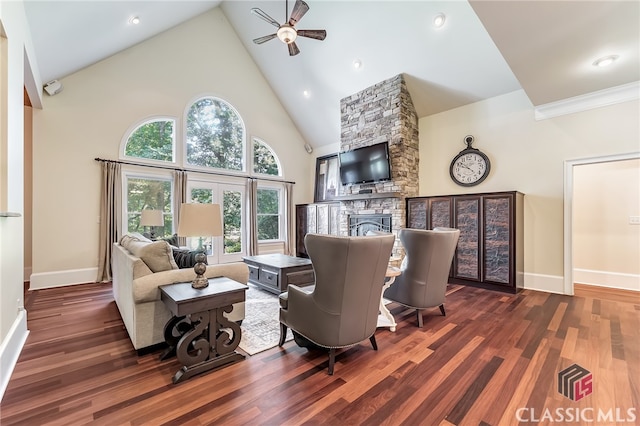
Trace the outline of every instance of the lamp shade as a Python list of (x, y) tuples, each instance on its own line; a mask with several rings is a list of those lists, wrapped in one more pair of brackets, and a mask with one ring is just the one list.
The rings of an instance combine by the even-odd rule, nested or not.
[(145, 226), (164, 226), (164, 222), (163, 213), (161, 210), (154, 210), (146, 209), (141, 211), (141, 216), (140, 225)]
[(217, 236), (222, 235), (222, 222), (220, 205), (216, 204), (192, 203), (184, 203), (181, 205), (177, 235), (183, 237), (194, 237)]

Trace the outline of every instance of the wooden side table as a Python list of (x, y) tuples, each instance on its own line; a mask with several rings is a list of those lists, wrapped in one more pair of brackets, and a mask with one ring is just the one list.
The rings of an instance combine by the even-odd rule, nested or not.
[(169, 349), (160, 356), (162, 360), (175, 353), (182, 366), (173, 376), (173, 383), (178, 383), (200, 373), (228, 365), (244, 359), (243, 355), (235, 351), (241, 340), (241, 329), (239, 325), (227, 319), (223, 314), (233, 311), (233, 304), (245, 301), (245, 292), (248, 286), (225, 277), (209, 279), (209, 286), (203, 289), (193, 289), (190, 282), (160, 286), (161, 299), (174, 315), (165, 326), (164, 333)]

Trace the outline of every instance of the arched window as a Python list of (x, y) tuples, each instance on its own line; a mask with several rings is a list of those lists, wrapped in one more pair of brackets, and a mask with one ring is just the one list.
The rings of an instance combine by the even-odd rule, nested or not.
[(244, 152), (244, 125), (239, 115), (231, 105), (219, 99), (211, 97), (205, 97), (194, 102), (188, 109), (186, 119), (186, 163), (190, 165), (212, 168), (240, 171), (245, 171)]
[(174, 162), (175, 130), (175, 120), (164, 118), (156, 118), (147, 121), (135, 128), (128, 137), (124, 151), (124, 155), (128, 157), (133, 157), (151, 160), (170, 162)]
[(253, 172), (255, 173), (268, 175), (281, 176), (281, 168), (277, 157), (271, 148), (265, 143), (257, 138), (253, 138)]

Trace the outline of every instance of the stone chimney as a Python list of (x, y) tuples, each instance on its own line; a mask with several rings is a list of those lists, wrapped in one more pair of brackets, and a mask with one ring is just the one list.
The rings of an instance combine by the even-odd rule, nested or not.
[[(395, 235), (406, 223), (406, 206), (405, 197), (418, 196), (419, 136), (417, 115), (404, 79), (400, 74), (341, 100), (341, 151), (346, 151), (383, 142), (388, 142), (391, 162), (391, 181), (369, 184), (359, 184), (342, 186), (340, 229), (342, 235), (349, 235), (349, 217), (356, 215), (390, 215), (392, 231)], [(361, 189), (372, 190), (371, 197), (358, 197)], [(403, 252), (396, 241), (394, 256), (402, 256)]]

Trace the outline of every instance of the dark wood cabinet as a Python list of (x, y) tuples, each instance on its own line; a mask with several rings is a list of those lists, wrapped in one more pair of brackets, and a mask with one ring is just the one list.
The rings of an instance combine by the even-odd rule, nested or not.
[(304, 238), (307, 233), (313, 233), (339, 235), (339, 220), (340, 202), (333, 203), (321, 203), (296, 205), (296, 255), (299, 257), (308, 257), (304, 244)]
[(515, 293), (523, 287), (524, 264), (523, 257), (523, 194), (517, 191), (428, 197), (407, 198), (407, 228), (432, 229), (438, 227), (452, 227), (460, 230), (460, 236), (450, 275), (450, 282), (454, 283), (472, 285)]

